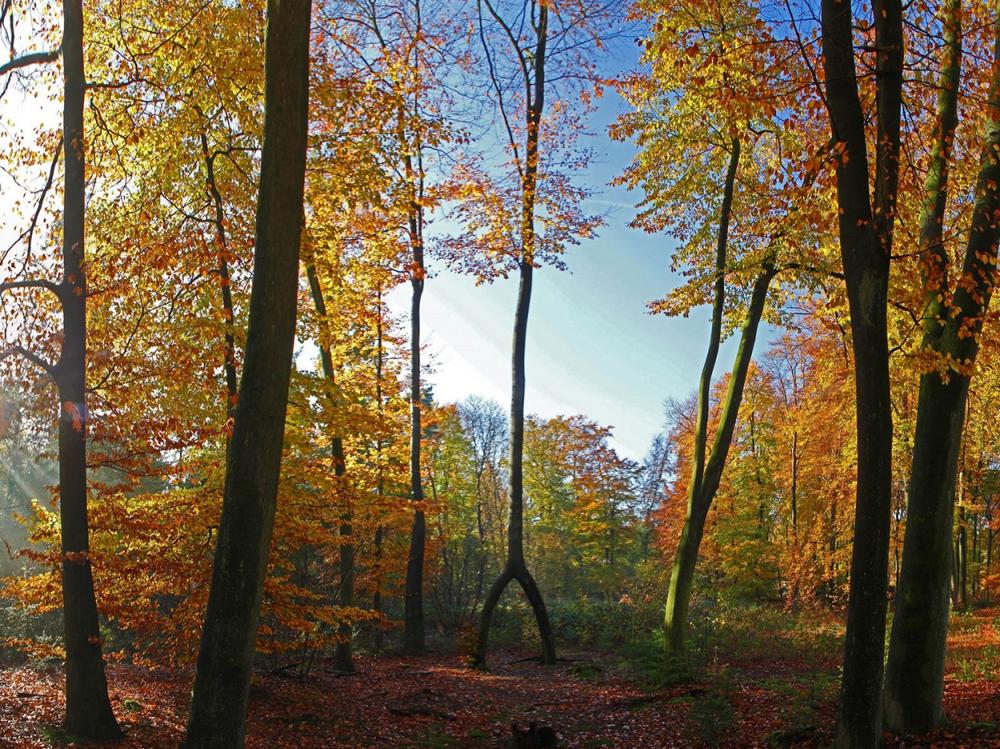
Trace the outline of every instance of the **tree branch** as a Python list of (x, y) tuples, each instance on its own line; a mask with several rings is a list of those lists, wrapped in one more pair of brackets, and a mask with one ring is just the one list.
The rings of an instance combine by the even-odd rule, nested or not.
[(38, 289), (43, 289), (51, 292), (61, 298), (62, 287), (58, 284), (45, 280), (40, 280), (33, 279), (25, 280), (11, 281), (0, 283), (0, 293), (10, 290), (31, 288)]
[(0, 75), (4, 75), (12, 72), (15, 70), (37, 64), (53, 62), (58, 59), (61, 53), (61, 45), (53, 50), (26, 54), (12, 59), (0, 66)]
[(54, 366), (45, 361), (43, 358), (21, 346), (13, 346), (6, 349), (0, 350), (0, 362), (13, 356), (20, 356), (44, 370), (51, 378), (55, 379), (55, 370)]

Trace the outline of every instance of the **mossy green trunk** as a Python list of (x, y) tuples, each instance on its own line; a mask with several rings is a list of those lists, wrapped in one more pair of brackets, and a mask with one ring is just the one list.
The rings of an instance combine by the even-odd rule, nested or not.
[[(733, 438), (756, 337), (763, 314), (769, 286), (775, 272), (769, 265), (755, 282), (737, 353), (719, 420), (719, 424), (707, 462), (701, 471), (695, 465), (689, 492), (687, 513), (673, 564), (664, 620), (667, 647), (677, 657), (685, 654), (689, 604), (699, 550), (707, 518), (719, 486)], [(707, 440), (707, 415), (697, 426), (695, 455), (704, 454)], [(703, 382), (703, 392), (707, 395), (711, 376)], [(704, 446), (699, 450), (697, 446), (699, 441)]]

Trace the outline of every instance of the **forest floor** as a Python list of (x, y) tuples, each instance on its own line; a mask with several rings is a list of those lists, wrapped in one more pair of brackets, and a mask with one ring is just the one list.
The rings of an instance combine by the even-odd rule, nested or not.
[[(303, 680), (275, 674), (255, 677), (251, 698), (247, 745), (252, 749), (323, 747), (351, 749), (490, 748), (510, 746), (510, 723), (536, 721), (554, 728), (565, 748), (776, 747), (829, 747), (836, 711), (838, 661), (829, 647), (799, 655), (777, 636), (731, 653), (713, 653), (695, 682), (666, 687), (651, 686), (648, 667), (605, 653), (565, 650), (565, 660), (544, 668), (516, 649), (494, 652), (489, 673), (469, 671), (458, 656), (357, 658), (358, 674), (341, 677), (318, 666)], [(945, 700), (950, 726), (918, 740), (887, 737), (886, 747), (1000, 747), (1000, 610), (984, 610), (953, 619)], [(190, 691), (190, 673), (157, 672), (120, 663), (109, 667), (112, 700), (127, 735), (123, 748), (174, 749), (182, 738)], [(0, 670), (0, 746), (21, 749), (72, 746), (56, 729), (62, 709), (60, 669), (29, 666)]]

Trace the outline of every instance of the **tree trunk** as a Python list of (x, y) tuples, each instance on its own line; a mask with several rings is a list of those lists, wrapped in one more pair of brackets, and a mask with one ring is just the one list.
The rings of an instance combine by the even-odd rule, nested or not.
[[(349, 491), (343, 479), (346, 474), (346, 457), (342, 439), (335, 424), (331, 424), (331, 459), (337, 492), (344, 498), (346, 506), (342, 514), (339, 532), (342, 539), (339, 549), (339, 588), (338, 605), (348, 607), (354, 606), (354, 579), (355, 575), (354, 550), (352, 539), (352, 516)], [(307, 277), (314, 306), (322, 328), (319, 345), (322, 370), (329, 387), (330, 409), (336, 409), (336, 373), (331, 351), (329, 324), (326, 302), (313, 259), (309, 258), (306, 264)], [(338, 671), (354, 672), (352, 643), (353, 628), (349, 621), (343, 621), (338, 628), (339, 641), (335, 647), (334, 666)]]
[(265, 115), (260, 184), (256, 220), (256, 249), (244, 369), (229, 456), (212, 581), (199, 653), (185, 747), (189, 749), (232, 749), (243, 746), (246, 715), (260, 606), (274, 520), (294, 338), (307, 133), (310, 0), (268, 0), (265, 69)]
[(701, 515), (700, 506), (689, 509), (681, 534), (677, 550), (674, 558), (665, 612), (665, 630), (667, 647), (674, 656), (682, 657), (686, 652), (686, 641), (688, 625), (688, 613), (695, 569), (706, 518)]
[[(214, 221), (218, 246), (218, 272), (222, 298), (225, 327), (224, 340), (225, 344), (224, 367), (227, 400), (226, 405), (227, 430), (231, 430), (235, 416), (238, 391), (238, 377), (236, 363), (234, 318), (234, 309), (228, 260), (229, 254), (222, 197), (217, 185), (214, 168), (215, 155), (210, 153), (207, 135), (202, 131), (201, 136), (202, 151), (205, 163), (208, 191), (214, 207)], [(227, 437), (227, 451), (230, 442)]]
[(881, 696), (887, 600), (889, 531), (891, 508), (892, 429), (887, 336), (887, 293), (898, 180), (903, 47), (901, 0), (875, 0), (873, 7), (877, 80), (876, 102), (877, 116), (874, 212), (865, 127), (866, 117), (860, 102), (855, 64), (851, 5), (835, 0), (822, 0), (822, 46), (825, 84), (832, 134), (845, 153), (837, 162), (837, 190), (840, 245), (851, 318), (855, 369), (858, 470), (851, 577), (840, 713), (835, 745), (840, 748), (870, 749), (881, 744)]
[(528, 91), (525, 114), (527, 128), (524, 166), (521, 182), (521, 207), (519, 281), (512, 346), (512, 389), (510, 422), (509, 483), (510, 511), (508, 523), (508, 545), (506, 566), (491, 588), (484, 605), (476, 651), (473, 660), (473, 667), (485, 668), (489, 633), (493, 611), (503, 591), (512, 579), (517, 579), (529, 600), (539, 629), (543, 664), (554, 665), (556, 654), (553, 634), (543, 599), (533, 578), (528, 571), (524, 556), (523, 489), (523, 463), (526, 336), (532, 289), (535, 247), (535, 213), (542, 115), (544, 108), (546, 50), (548, 39), (548, 5), (540, 4), (537, 11), (537, 21), (533, 25), (536, 35), (536, 46), (529, 52), (535, 78), (533, 83), (525, 71), (525, 81)]
[[(354, 606), (355, 558), (355, 550), (353, 542), (352, 516), (349, 510), (345, 512), (340, 527), (340, 536), (342, 540), (339, 551), (340, 594), (338, 598), (338, 605), (348, 607)], [(353, 660), (353, 625), (348, 621), (342, 621), (337, 629), (340, 639), (335, 648), (334, 657), (334, 669), (351, 674), (355, 671)], [(337, 476), (343, 476), (342, 469)], [(341, 439), (335, 438), (338, 443)], [(343, 453), (341, 448), (341, 461)]]
[(83, 15), (81, 0), (65, 0), (63, 48), (64, 86), (64, 150), (65, 168), (63, 245), (64, 275), (59, 294), (63, 311), (63, 340), (60, 358), (53, 371), (60, 398), (60, 412), (58, 436), (60, 505), (66, 682), (66, 712), (64, 728), (72, 736), (90, 739), (113, 739), (122, 736), (109, 700), (89, 551), (87, 504), (86, 434), (88, 415), (85, 396), (86, 364), (86, 284), (84, 258), (85, 178)]
[[(956, 480), (970, 374), (978, 349), (978, 336), (993, 289), (993, 267), (999, 233), (994, 217), (1000, 204), (995, 186), (1000, 182), (1000, 124), (997, 114), (1000, 103), (1000, 70), (994, 69), (990, 95), (991, 120), (984, 140), (982, 159), (975, 192), (976, 197), (962, 271), (962, 283), (957, 282), (951, 307), (931, 309), (923, 343), (937, 351), (964, 363), (964, 372), (951, 371), (946, 383), (936, 371), (922, 375), (914, 443), (902, 566), (889, 649), (884, 699), (887, 723), (892, 729), (905, 733), (923, 732), (944, 722), (942, 700), (948, 614), (948, 597), (952, 563), (952, 529)], [(937, 295), (946, 284), (947, 256), (940, 253), (939, 285), (929, 284), (926, 293)], [(960, 15), (956, 0), (952, 0), (952, 44), (958, 44)], [(1000, 33), (997, 34), (994, 56), (1000, 60)], [(956, 66), (951, 87), (956, 89), (959, 72)], [(937, 322), (946, 319), (943, 329)]]
[[(381, 287), (379, 286), (377, 300), (379, 305), (376, 326), (377, 335), (375, 388), (376, 392), (376, 406), (378, 415), (379, 435), (376, 441), (376, 460), (377, 480), (376, 491), (379, 498), (379, 521), (374, 534), (374, 553), (375, 557), (373, 609), (376, 614), (381, 614), (383, 609), (382, 592), (382, 574), (383, 546), (385, 533), (381, 521), (381, 503), (385, 488), (383, 469), (383, 451), (382, 432), (384, 428), (384, 405), (382, 388), (383, 372), (383, 346), (382, 297)], [(379, 621), (373, 633), (373, 648), (377, 651), (383, 650), (384, 642), (384, 633)]]
[(421, 406), (420, 304), (423, 288), (423, 276), (412, 278), (411, 319), (411, 393), (410, 468), (411, 500), (415, 505), (406, 575), (404, 631), (404, 652), (411, 654), (421, 654), (425, 647), (425, 625), (423, 605), (423, 574), (426, 539), (426, 527), (425, 514), (422, 506), (424, 498), (421, 476)]
[(921, 733), (942, 724), (944, 718), (942, 705), (944, 661), (949, 608), (949, 590), (952, 573), (952, 502), (967, 383), (954, 376), (947, 385), (934, 373), (927, 373), (921, 379), (911, 474), (911, 485), (904, 539), (902, 567), (897, 586), (894, 617), (885, 677), (885, 717), (888, 728), (905, 733)]
[[(673, 566), (665, 613), (666, 645), (674, 656), (684, 656), (686, 644), (687, 615), (697, 558), (707, 516), (718, 489), (731, 445), (758, 329), (765, 307), (768, 288), (776, 271), (768, 266), (755, 282), (746, 319), (741, 331), (741, 337), (717, 431), (706, 465), (702, 471), (694, 468), (696, 479), (700, 474), (700, 482), (690, 488), (687, 515)], [(698, 427), (706, 429), (696, 436), (696, 440), (707, 442), (707, 417), (706, 423)], [(703, 378), (703, 385), (710, 386), (711, 376), (709, 371), (707, 381)]]

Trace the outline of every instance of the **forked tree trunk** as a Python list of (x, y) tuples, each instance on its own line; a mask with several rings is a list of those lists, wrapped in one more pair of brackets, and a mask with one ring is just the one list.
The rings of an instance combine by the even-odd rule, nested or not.
[(523, 549), (524, 526), (523, 519), (523, 451), (524, 429), (525, 359), (527, 324), (531, 297), (533, 265), (522, 261), (513, 340), (511, 426), (509, 459), (510, 463), (510, 512), (508, 522), (508, 539), (507, 560), (505, 566), (491, 587), (484, 601), (476, 650), (473, 657), (473, 667), (486, 668), (489, 632), (495, 607), (508, 584), (515, 580), (521, 585), (535, 616), (540, 636), (543, 664), (554, 664), (556, 657), (553, 632), (541, 594), (526, 565)]
[(64, 728), (72, 736), (93, 739), (113, 739), (122, 735), (109, 701), (89, 547), (87, 501), (86, 433), (88, 414), (85, 395), (86, 363), (86, 284), (84, 258), (85, 182), (83, 15), (81, 0), (64, 0), (63, 66), (64, 70), (64, 117), (63, 140), (65, 166), (63, 246), (64, 273), (59, 295), (63, 311), (63, 340), (60, 358), (52, 372), (61, 399), (58, 438), (64, 622), (64, 641), (66, 653), (66, 712)]
[(887, 332), (887, 294), (899, 166), (903, 47), (901, 0), (875, 0), (873, 7), (876, 55), (876, 155), (874, 197), (870, 183), (865, 114), (861, 105), (857, 81), (851, 4), (835, 0), (823, 0), (821, 9), (825, 91), (833, 136), (844, 153), (836, 162), (839, 238), (851, 318), (855, 368), (858, 465), (855, 522), (840, 712), (835, 745), (842, 749), (872, 749), (881, 743), (881, 697), (887, 599), (889, 530), (890, 526), (892, 429)]
[[(672, 654), (679, 657), (685, 654), (689, 604), (700, 543), (703, 536), (707, 516), (719, 487), (733, 437), (757, 334), (764, 310), (769, 286), (776, 270), (768, 265), (755, 282), (747, 315), (741, 331), (741, 337), (711, 452), (703, 469), (694, 466), (688, 501), (688, 509), (673, 565), (665, 613), (666, 644)], [(704, 397), (705, 419), (698, 418), (695, 454), (704, 456), (707, 442), (707, 424), (708, 390), (711, 384), (711, 371), (702, 382)]]
[[(510, 505), (507, 558), (505, 566), (491, 588), (484, 602), (473, 663), (476, 668), (486, 668), (489, 634), (493, 613), (502, 593), (511, 581), (518, 580), (534, 613), (540, 636), (543, 664), (554, 664), (556, 657), (554, 638), (544, 601), (537, 586), (526, 565), (523, 549), (524, 535), (523, 510), (523, 463), (526, 335), (531, 299), (536, 238), (535, 231), (535, 215), (541, 123), (544, 108), (546, 51), (548, 39), (548, 4), (539, 4), (534, 29), (536, 36), (535, 48), (527, 53), (517, 49), (523, 63), (528, 53), (534, 74), (534, 81), (530, 80), (526, 66), (524, 82), (529, 93), (525, 106), (526, 138), (521, 185), (519, 288), (516, 306), (512, 347), (512, 384), (509, 463), (510, 477), (509, 493)], [(500, 20), (492, 6), (487, 7), (496, 20)]]
[(233, 749), (244, 746), (246, 716), (261, 600), (274, 521), (294, 339), (307, 132), (309, 47), (311, 0), (268, 0), (265, 60), (265, 115), (260, 184), (256, 218), (256, 248), (244, 369), (228, 460), (222, 511), (210, 591), (199, 653), (185, 747), (189, 749)]
[[(957, 283), (950, 308), (936, 301), (948, 286), (948, 257), (941, 238), (949, 140), (957, 119), (957, 92), (960, 73), (960, 8), (958, 0), (949, 0), (946, 42), (955, 49), (942, 67), (942, 85), (939, 97), (939, 136), (945, 147), (935, 146), (927, 182), (929, 200), (940, 200), (940, 209), (926, 211), (927, 233), (921, 237), (931, 270), (924, 279), (929, 305), (923, 345), (963, 364), (963, 371), (949, 371), (946, 382), (937, 371), (922, 374), (918, 402), (902, 564), (887, 663), (884, 701), (887, 726), (902, 733), (921, 733), (943, 724), (943, 682), (949, 607), (949, 585), (952, 568), (952, 530), (957, 472), (971, 372), (978, 350), (978, 336), (992, 293), (999, 233), (995, 217), (1000, 205), (997, 187), (1000, 180), (1000, 71), (995, 67), (990, 94), (990, 118), (985, 136), (961, 283)], [(994, 56), (1000, 60), (1000, 35), (998, 31)]]

